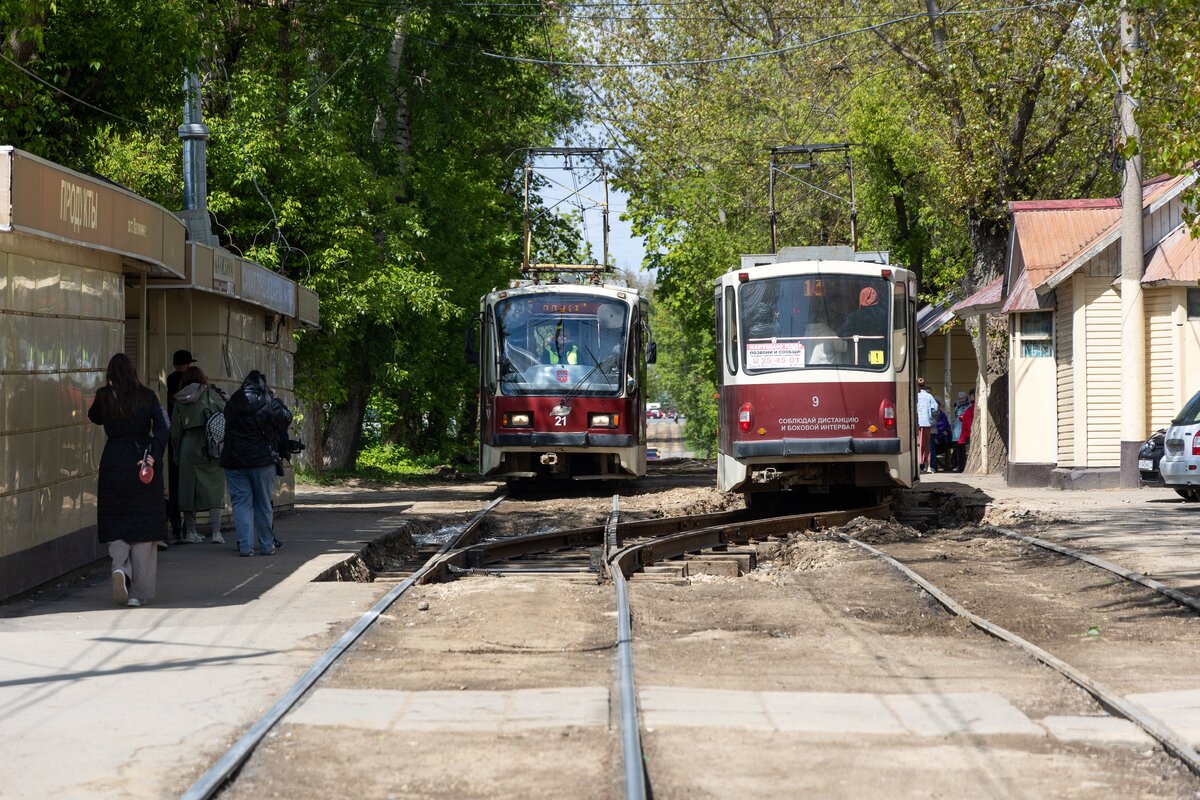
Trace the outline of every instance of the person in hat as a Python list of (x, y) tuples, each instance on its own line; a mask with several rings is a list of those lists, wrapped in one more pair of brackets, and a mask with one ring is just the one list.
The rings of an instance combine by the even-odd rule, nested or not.
[(169, 422), (156, 394), (139, 382), (133, 363), (125, 353), (117, 353), (109, 360), (106, 371), (106, 385), (100, 388), (88, 410), (88, 418), (92, 423), (103, 426), (107, 438), (100, 461), (97, 482), (97, 529), (99, 541), (107, 545), (112, 562), (112, 597), (118, 605), (140, 606), (153, 599), (156, 591), (157, 542), (164, 538), (166, 531), (160, 464), (169, 434)]
[(863, 286), (859, 292), (858, 308), (847, 315), (836, 334), (842, 339), (842, 348), (847, 348), (845, 340), (853, 336), (866, 337), (855, 345), (850, 358), (851, 364), (868, 364), (866, 353), (870, 350), (885, 350), (886, 346), (883, 340), (887, 333), (887, 307), (881, 302), (880, 293), (874, 286)]
[[(167, 517), (170, 528), (170, 542), (176, 544), (181, 544), (187, 542), (182, 522), (182, 515), (178, 504), (179, 486), (178, 470), (176, 467), (177, 455), (173, 444), (169, 444), (168, 459), (170, 463), (168, 475), (168, 494), (166, 503)], [(174, 370), (167, 377), (167, 412), (168, 420), (173, 416), (175, 397), (182, 387), (182, 380), (184, 373), (196, 360), (187, 349), (179, 349), (173, 354), (172, 361)]]

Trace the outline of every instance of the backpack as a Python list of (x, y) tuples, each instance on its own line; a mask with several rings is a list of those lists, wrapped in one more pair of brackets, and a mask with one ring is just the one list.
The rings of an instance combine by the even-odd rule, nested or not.
[(223, 411), (217, 411), (206, 419), (204, 430), (204, 441), (203, 450), (205, 455), (210, 459), (220, 459), (225, 438), (225, 416)]

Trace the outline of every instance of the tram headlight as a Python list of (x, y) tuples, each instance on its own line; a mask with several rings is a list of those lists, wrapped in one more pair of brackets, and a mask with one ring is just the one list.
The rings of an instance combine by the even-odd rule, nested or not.
[(531, 427), (531, 414), (527, 412), (504, 413), (501, 418), (501, 423), (503, 427)]
[(588, 426), (592, 428), (615, 428), (619, 426), (620, 418), (620, 414), (604, 413), (590, 413), (588, 417)]
[(738, 412), (738, 420), (739, 430), (744, 433), (749, 433), (753, 425), (753, 408), (751, 404), (747, 402), (740, 405)]

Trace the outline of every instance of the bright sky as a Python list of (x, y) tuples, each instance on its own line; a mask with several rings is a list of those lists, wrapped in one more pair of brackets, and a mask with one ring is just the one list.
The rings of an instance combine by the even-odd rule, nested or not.
[[(629, 222), (619, 219), (627, 208), (628, 197), (609, 186), (609, 255), (617, 268), (640, 273), (644, 252), (642, 240), (632, 234)], [(600, 209), (585, 201), (583, 209), (584, 228), (581, 232), (591, 244), (592, 252), (597, 260), (601, 257), (603, 245), (602, 230), (602, 217)], [(553, 170), (543, 174), (553, 182), (541, 193), (547, 206), (557, 203), (570, 194), (573, 185), (571, 174), (560, 170)], [(603, 199), (603, 186), (597, 183), (579, 189), (589, 199)], [(559, 205), (557, 210), (579, 212), (579, 206), (569, 200)], [(580, 182), (587, 182), (581, 175)]]

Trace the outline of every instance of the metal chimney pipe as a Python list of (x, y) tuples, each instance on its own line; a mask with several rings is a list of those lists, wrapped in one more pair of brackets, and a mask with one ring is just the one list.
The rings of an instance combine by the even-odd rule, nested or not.
[(184, 123), (177, 130), (183, 144), (184, 211), (179, 215), (187, 225), (190, 239), (205, 244), (217, 244), (212, 233), (207, 211), (206, 142), (209, 136), (209, 129), (202, 121), (202, 100), (199, 76), (194, 72), (189, 72), (185, 75), (184, 88), (185, 92)]

